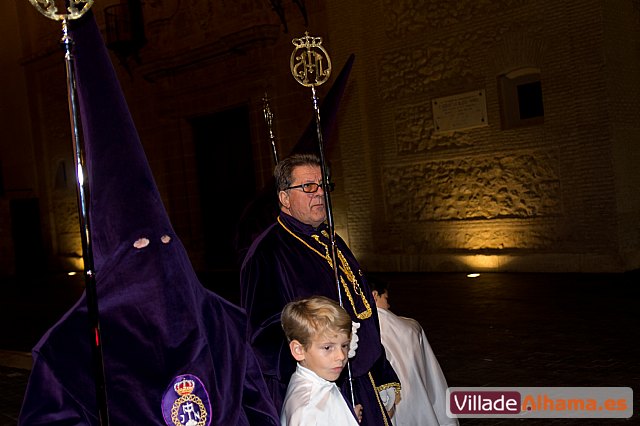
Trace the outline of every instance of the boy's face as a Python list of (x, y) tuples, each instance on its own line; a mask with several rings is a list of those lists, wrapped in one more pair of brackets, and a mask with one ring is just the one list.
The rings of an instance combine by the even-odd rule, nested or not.
[(388, 291), (386, 291), (382, 294), (380, 294), (375, 290), (371, 293), (373, 293), (374, 299), (377, 307), (380, 308), (386, 309), (390, 309), (390, 305), (388, 301)]
[(328, 381), (336, 381), (347, 362), (350, 343), (350, 336), (342, 332), (337, 334), (333, 333), (314, 337), (306, 350), (297, 340), (292, 340), (290, 344), (291, 353), (298, 362), (303, 366), (311, 370), (324, 379)]

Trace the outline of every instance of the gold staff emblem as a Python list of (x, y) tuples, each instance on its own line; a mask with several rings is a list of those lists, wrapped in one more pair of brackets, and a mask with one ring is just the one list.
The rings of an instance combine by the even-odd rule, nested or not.
[(56, 5), (56, 0), (29, 0), (36, 9), (45, 16), (53, 20), (73, 20), (81, 17), (90, 9), (93, 4), (94, 0), (68, 0), (67, 13), (58, 13), (58, 9)]
[(308, 32), (304, 32), (306, 36), (291, 40), (295, 48), (291, 55), (290, 66), (292, 74), (296, 80), (302, 85), (308, 87), (313, 87), (321, 85), (327, 81), (331, 72), (331, 62), (328, 54), (322, 45), (322, 38), (309, 36)]

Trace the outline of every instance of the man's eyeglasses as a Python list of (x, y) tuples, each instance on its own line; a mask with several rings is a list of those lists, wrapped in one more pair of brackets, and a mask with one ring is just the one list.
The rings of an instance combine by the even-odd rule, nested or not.
[[(304, 193), (316, 193), (320, 187), (324, 187), (324, 183), (308, 182), (310, 183), (306, 183), (299, 185), (287, 187), (285, 190), (300, 188), (301, 188)], [(335, 187), (335, 183), (330, 183), (328, 184), (329, 192), (333, 191)]]

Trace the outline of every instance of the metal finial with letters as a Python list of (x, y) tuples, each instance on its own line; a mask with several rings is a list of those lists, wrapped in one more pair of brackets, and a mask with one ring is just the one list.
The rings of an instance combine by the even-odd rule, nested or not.
[(58, 21), (62, 21), (62, 37), (61, 41), (64, 47), (67, 81), (67, 90), (75, 168), (76, 172), (76, 183), (80, 229), (84, 267), (84, 273), (89, 324), (91, 333), (87, 337), (92, 343), (92, 353), (99, 423), (104, 426), (109, 424), (102, 343), (99, 320), (99, 315), (89, 217), (88, 182), (84, 158), (84, 147), (81, 137), (79, 111), (76, 88), (73, 48), (74, 43), (69, 33), (68, 25), (70, 20), (78, 19), (88, 12), (93, 4), (93, 0), (66, 0), (66, 13), (59, 13), (56, 4), (56, 0), (29, 0), (34, 7), (47, 18)]
[(328, 54), (322, 45), (322, 38), (309, 36), (308, 32), (304, 32), (306, 36), (292, 40), (293, 45), (296, 47), (292, 53), (290, 63), (291, 72), (294, 77), (301, 85), (314, 88), (326, 82), (330, 76), (331, 72), (331, 62)]
[[(321, 170), (325, 205), (331, 250), (331, 257), (339, 304), (343, 307), (343, 300), (337, 260), (337, 249), (335, 235), (335, 227), (329, 188), (329, 175), (325, 156), (320, 113), (316, 88), (324, 83), (329, 79), (331, 72), (331, 61), (329, 55), (322, 45), (322, 38), (310, 36), (306, 31), (304, 37), (293, 39), (292, 43), (295, 47), (290, 60), (291, 73), (298, 83), (306, 87), (311, 87), (314, 112), (321, 165)], [(347, 366), (352, 405), (355, 406), (355, 402), (350, 363), (347, 361)]]
[(54, 20), (73, 20), (81, 17), (90, 9), (93, 4), (94, 0), (68, 0), (67, 11), (69, 13), (58, 13), (58, 9), (56, 5), (56, 0), (29, 0), (34, 7), (45, 16)]

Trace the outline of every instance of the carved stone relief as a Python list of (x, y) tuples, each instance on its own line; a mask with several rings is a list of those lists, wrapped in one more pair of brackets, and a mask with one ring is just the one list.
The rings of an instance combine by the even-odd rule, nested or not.
[(380, 240), (375, 249), (381, 253), (392, 254), (427, 254), (434, 253), (463, 254), (468, 251), (477, 254), (502, 254), (519, 250), (544, 250), (566, 242), (570, 230), (564, 229), (556, 222), (543, 221), (534, 223), (530, 220), (517, 221), (507, 219), (499, 223), (484, 221), (451, 224), (442, 222), (419, 225), (414, 225), (410, 230), (406, 228), (395, 229), (387, 234), (384, 239)]
[(430, 101), (418, 104), (402, 106), (396, 109), (394, 116), (395, 137), (398, 154), (413, 154), (435, 149), (440, 148), (447, 148), (465, 146), (471, 145), (471, 140), (467, 133), (461, 132), (455, 132), (452, 134), (434, 134), (434, 127), (432, 110)]
[(144, 11), (146, 20), (145, 29), (149, 44), (155, 46), (161, 50), (169, 46), (178, 46), (188, 49), (198, 45), (214, 42), (220, 38), (244, 29), (269, 23), (274, 20), (275, 15), (270, 10), (267, 2), (257, 2), (249, 0), (231, 1), (192, 0), (188, 2), (181, 2), (177, 0), (152, 0), (144, 4)]
[(508, 218), (532, 218), (559, 215), (561, 211), (561, 199), (560, 186), (555, 159), (547, 153), (535, 152), (480, 158), (469, 158), (428, 162), (404, 166), (385, 167), (382, 172), (385, 204), (388, 220), (392, 222), (439, 221)]
[(426, 92), (428, 85), (435, 82), (454, 80), (457, 86), (471, 84), (472, 68), (469, 59), (469, 54), (472, 48), (480, 39), (480, 33), (467, 33), (441, 40), (433, 41), (428, 47), (423, 44), (415, 45), (402, 49), (396, 49), (386, 52), (381, 58), (379, 68), (379, 74), (380, 94), (383, 100), (392, 100)]
[[(525, 23), (514, 22), (509, 24), (459, 33), (440, 39), (429, 40), (428, 44), (420, 42), (398, 48), (392, 48), (382, 54), (379, 61), (379, 86), (380, 95), (383, 100), (396, 100), (419, 94), (428, 94), (429, 90), (437, 89), (440, 94), (450, 89), (473, 86), (474, 80), (478, 72), (477, 64), (474, 65), (472, 55), (487, 50), (491, 51), (491, 60), (499, 63), (495, 65), (530, 63), (531, 55), (539, 64), (544, 44), (540, 39), (545, 30), (541, 21), (529, 21)], [(514, 53), (512, 49), (497, 50), (504, 45), (522, 48)], [(492, 57), (500, 54), (500, 59)], [(503, 55), (511, 55), (506, 59)]]
[(423, 232), (415, 232), (407, 233), (385, 241), (385, 247), (379, 247), (384, 252), (393, 252), (426, 253), (442, 251), (452, 251), (505, 250), (516, 249), (520, 250), (543, 249), (557, 244), (558, 234), (555, 226), (547, 225), (535, 225), (537, 226), (512, 228), (503, 226), (463, 229), (459, 227), (441, 230), (427, 230)]
[(216, 16), (219, 15), (219, 10), (215, 10), (214, 6), (214, 2), (207, 0), (193, 0), (187, 3), (189, 5), (185, 8), (185, 12), (187, 28), (194, 24), (199, 29), (203, 31), (209, 30)]
[(484, 15), (493, 15), (528, 4), (526, 0), (468, 0), (448, 1), (424, 0), (420, 1), (408, 0), (383, 0), (383, 9), (386, 20), (386, 33), (391, 40), (409, 33), (422, 32), (430, 28), (443, 28), (469, 21), (473, 18)]

